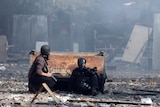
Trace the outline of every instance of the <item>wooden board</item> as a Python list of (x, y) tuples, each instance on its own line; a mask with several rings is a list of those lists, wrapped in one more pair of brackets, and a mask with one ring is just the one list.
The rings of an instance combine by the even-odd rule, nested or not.
[(143, 26), (139, 25), (135, 25), (132, 32), (126, 48), (123, 55), (122, 60), (125, 61), (133, 63), (140, 63), (140, 59), (144, 51), (144, 47), (145, 47), (148, 40), (148, 35), (150, 34), (151, 30), (150, 28)]

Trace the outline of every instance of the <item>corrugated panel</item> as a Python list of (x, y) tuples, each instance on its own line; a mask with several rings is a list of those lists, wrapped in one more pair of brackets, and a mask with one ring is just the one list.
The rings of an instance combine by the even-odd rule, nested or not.
[[(104, 61), (105, 63), (105, 57), (103, 56), (99, 56), (93, 53), (53, 53), (53, 51), (50, 55), (50, 60), (48, 61), (49, 65), (49, 69), (54, 73), (59, 74), (63, 76), (67, 76), (71, 74), (73, 69), (76, 67), (77, 67), (77, 61), (79, 57), (83, 57), (86, 58), (87, 62), (86, 65), (89, 67), (94, 68), (92, 67), (97, 67), (99, 75), (100, 74), (104, 71), (104, 65), (105, 67)], [(40, 54), (38, 53), (34, 54), (36, 55), (31, 55), (30, 59), (30, 63), (32, 63), (36, 56)]]

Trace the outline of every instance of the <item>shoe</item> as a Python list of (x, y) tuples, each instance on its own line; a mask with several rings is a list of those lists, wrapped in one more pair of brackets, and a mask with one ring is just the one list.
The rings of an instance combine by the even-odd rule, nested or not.
[(92, 90), (92, 95), (95, 96), (98, 94), (97, 90), (95, 89)]

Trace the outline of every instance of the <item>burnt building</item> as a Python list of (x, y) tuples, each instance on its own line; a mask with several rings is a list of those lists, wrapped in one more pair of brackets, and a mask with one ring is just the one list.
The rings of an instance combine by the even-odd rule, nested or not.
[(122, 0), (118, 1), (114, 0), (96, 1), (77, 1), (77, 2), (70, 0), (67, 3), (63, 0), (13, 0), (2, 0), (0, 4), (0, 35), (5, 35), (7, 38), (9, 46), (8, 52), (13, 53), (27, 53), (31, 50), (34, 49), (38, 50), (40, 48), (38, 46), (44, 43), (50, 44), (52, 51), (69, 52), (90, 52), (105, 51), (107, 58), (108, 62), (112, 60), (117, 56), (121, 58), (123, 54), (131, 34), (135, 25), (139, 25), (147, 27), (153, 28), (154, 14), (159, 13), (159, 6), (160, 2), (157, 0), (153, 2), (150, 0)]

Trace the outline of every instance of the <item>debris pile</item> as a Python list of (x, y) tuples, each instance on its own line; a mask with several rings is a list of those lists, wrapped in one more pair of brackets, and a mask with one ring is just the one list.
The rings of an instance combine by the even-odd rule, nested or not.
[[(156, 107), (160, 106), (160, 84), (159, 82), (160, 80), (158, 75), (150, 75), (145, 76), (140, 75), (139, 77), (134, 77), (123, 76), (125, 77), (114, 75), (110, 75), (114, 72), (118, 72), (119, 71), (114, 71), (113, 70), (111, 74), (110, 71), (106, 71), (108, 72), (108, 76), (110, 80), (107, 80), (105, 84), (105, 92), (104, 94), (100, 93), (96, 96), (91, 96), (79, 95), (67, 92), (58, 91), (58, 90), (55, 91), (55, 95), (61, 102), (60, 104), (56, 104), (54, 99), (52, 97), (48, 92), (42, 92), (38, 94), (38, 95), (32, 104), (33, 107), (37, 107), (41, 105), (46, 106), (47, 107), (48, 105), (57, 106), (67, 107), (74, 106), (81, 106), (102, 107), (151, 107)], [(27, 76), (29, 65), (27, 64), (1, 64), (0, 75), (0, 106), (4, 107), (8, 105), (7, 107), (11, 107), (16, 105), (21, 106), (29, 106), (31, 102), (35, 95), (36, 94), (29, 93), (28, 91), (27, 84), (28, 86), (27, 80)]]

